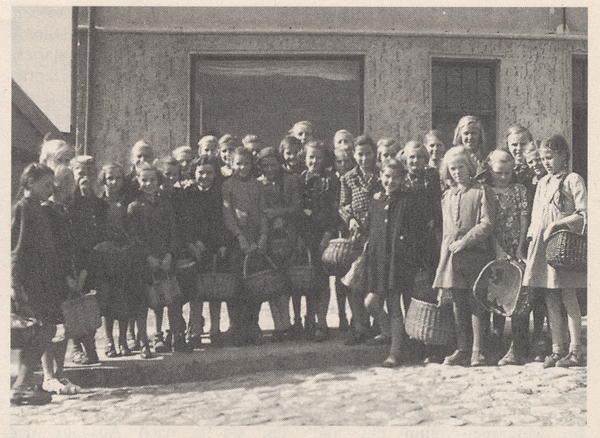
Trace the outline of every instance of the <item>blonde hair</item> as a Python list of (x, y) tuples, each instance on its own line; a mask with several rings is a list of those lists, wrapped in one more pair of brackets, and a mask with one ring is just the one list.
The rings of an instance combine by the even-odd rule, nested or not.
[(489, 153), (486, 159), (486, 162), (489, 166), (493, 163), (510, 164), (513, 169), (515, 165), (515, 160), (511, 153), (502, 149), (496, 149)]
[(475, 125), (475, 127), (479, 130), (480, 134), (479, 150), (483, 152), (485, 148), (486, 142), (486, 137), (484, 128), (483, 124), (479, 118), (475, 116), (463, 116), (459, 121), (455, 130), (454, 135), (453, 146), (463, 146), (461, 132), (463, 128), (471, 124)]
[(407, 153), (406, 151), (411, 150), (411, 149), (416, 151), (418, 156), (424, 159), (426, 165), (429, 160), (430, 156), (426, 148), (422, 143), (415, 141), (410, 141), (405, 144), (402, 150), (400, 150), (396, 156), (396, 159), (400, 161), (406, 165)]
[(70, 161), (75, 155), (75, 151), (68, 143), (63, 140), (57, 139), (53, 140), (44, 141), (41, 146), (40, 154), (39, 159), (39, 163), (47, 165), (49, 161), (53, 161), (60, 155), (66, 152), (70, 152), (68, 160)]
[(176, 159), (180, 156), (184, 154), (188, 154), (192, 156), (193, 158), (194, 154), (192, 148), (186, 145), (185, 145), (178, 147), (172, 151), (172, 156)]
[(439, 170), (442, 181), (448, 181), (452, 185), (456, 185), (448, 169), (449, 164), (455, 161), (460, 161), (466, 164), (466, 165), (469, 170), (469, 175), (473, 178), (476, 174), (477, 166), (471, 157), (471, 154), (465, 146), (457, 146), (450, 148), (444, 156)]

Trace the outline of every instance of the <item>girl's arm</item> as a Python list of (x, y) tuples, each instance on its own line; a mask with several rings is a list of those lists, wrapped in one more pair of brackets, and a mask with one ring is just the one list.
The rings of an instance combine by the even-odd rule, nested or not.
[(32, 227), (24, 213), (22, 204), (17, 204), (13, 209), (11, 220), (11, 286), (13, 290), (20, 290), (23, 283), (23, 279), (27, 273), (25, 256), (26, 248), (30, 245), (27, 241), (28, 233), (28, 229)]
[(565, 228), (577, 233), (581, 233), (587, 220), (587, 192), (583, 178), (574, 172), (568, 175), (563, 184), (563, 189), (572, 196), (574, 204), (574, 212), (566, 217), (550, 224), (544, 232), (544, 240), (547, 240), (554, 231)]
[(520, 227), (519, 242), (516, 251), (516, 256), (519, 261), (524, 261), (527, 257), (526, 249), (527, 233), (529, 225), (529, 208), (527, 196), (527, 190), (524, 186), (519, 184), (517, 187), (518, 198), (520, 214)]
[(349, 225), (351, 219), (354, 219), (351, 205), (352, 199), (352, 191), (347, 182), (346, 183), (346, 178), (342, 177), (340, 181), (340, 189), (339, 212), (340, 216), (345, 223)]
[(232, 204), (233, 200), (233, 196), (232, 192), (229, 187), (230, 184), (224, 183), (222, 188), (223, 210), (223, 215), (226, 228), (236, 237), (243, 235), (243, 234), (237, 223), (235, 215), (234, 208)]
[(268, 216), (264, 212), (265, 206), (263, 186), (262, 184), (257, 182), (256, 186), (258, 190), (259, 194), (259, 203), (260, 225), (260, 235), (259, 240), (257, 244), (258, 249), (262, 251), (266, 251), (267, 245), (267, 241), (269, 230), (269, 220)]

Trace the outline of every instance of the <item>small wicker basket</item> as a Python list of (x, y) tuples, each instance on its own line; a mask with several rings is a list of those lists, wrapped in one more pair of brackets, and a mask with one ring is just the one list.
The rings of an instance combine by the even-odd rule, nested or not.
[(362, 252), (362, 245), (354, 238), (340, 238), (342, 237), (330, 240), (322, 255), (323, 266), (329, 275), (342, 276), (346, 274), (350, 268), (352, 264), (359, 256)]
[(413, 297), (406, 316), (405, 327), (406, 333), (412, 338), (423, 342), (428, 345), (448, 345), (453, 342), (455, 335), (455, 325), (453, 312), (451, 306), (443, 306), (439, 307), (435, 304), (418, 300)]
[(285, 268), (285, 273), (292, 288), (292, 294), (296, 296), (305, 295), (303, 296), (311, 295), (315, 290), (316, 286), (316, 271), (312, 261), (312, 257), (309, 249), (306, 247), (307, 260), (307, 264), (303, 265), (296, 265)]
[(274, 263), (267, 255), (262, 255), (270, 267), (253, 273), (249, 273), (249, 259), (256, 253), (250, 253), (244, 258), (243, 267), (243, 283), (249, 299), (256, 302), (262, 302), (267, 301), (281, 294), (289, 287), (287, 279), (283, 271), (278, 267)]
[(561, 269), (579, 272), (587, 272), (587, 234), (578, 234), (568, 230), (564, 229), (555, 232), (551, 234), (547, 241), (546, 252), (546, 258), (549, 265), (558, 270)]
[(195, 297), (195, 301), (214, 301), (219, 302), (224, 301), (228, 301), (234, 298), (239, 292), (241, 284), (241, 279), (238, 273), (224, 272), (217, 272), (217, 255), (215, 254), (213, 259), (211, 272), (207, 272), (199, 274), (197, 282), (197, 293)]

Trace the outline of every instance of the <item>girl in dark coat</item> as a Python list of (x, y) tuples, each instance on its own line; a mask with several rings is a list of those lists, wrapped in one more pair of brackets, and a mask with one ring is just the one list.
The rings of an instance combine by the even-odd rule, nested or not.
[[(407, 172), (397, 160), (389, 160), (383, 163), (380, 178), (385, 191), (376, 194), (369, 207), (369, 228), (367, 254), (367, 280), (368, 294), (365, 302), (370, 312), (374, 313), (382, 309), (383, 300), (387, 299), (387, 303), (390, 314), (390, 327), (381, 327), (383, 335), (391, 333), (391, 344), (389, 356), (382, 365), (386, 367), (395, 367), (400, 363), (404, 332), (401, 298), (405, 296), (411, 297), (415, 276), (424, 265), (429, 263), (431, 255), (431, 245), (426, 244), (430, 240), (431, 230), (428, 224), (432, 218), (431, 208), (420, 193), (401, 189), (402, 181)], [(387, 318), (378, 318), (383, 322)]]
[(62, 319), (60, 304), (64, 298), (63, 294), (67, 289), (66, 277), (61, 275), (58, 246), (49, 217), (40, 204), (49, 198), (53, 191), (54, 172), (48, 167), (41, 164), (33, 163), (26, 167), (21, 177), (21, 189), (24, 196), (12, 207), (11, 229), (11, 312), (36, 318), (39, 322), (35, 337), (19, 352), (18, 374), (11, 391), (11, 404), (45, 404), (51, 401), (50, 394), (32, 385), (33, 373), (56, 330), (56, 325)]

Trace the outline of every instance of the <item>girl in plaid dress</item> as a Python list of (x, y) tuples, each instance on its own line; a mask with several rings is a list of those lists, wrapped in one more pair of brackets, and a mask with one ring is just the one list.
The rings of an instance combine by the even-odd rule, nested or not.
[[(373, 140), (367, 135), (362, 135), (355, 139), (354, 158), (358, 165), (340, 178), (340, 197), (339, 214), (346, 224), (351, 234), (361, 242), (367, 231), (367, 220), (369, 204), (374, 195), (380, 188), (376, 164), (376, 146)], [(353, 317), (354, 333), (346, 344), (352, 345), (363, 343), (367, 338), (368, 315), (363, 302), (363, 297), (351, 292), (348, 297)]]

